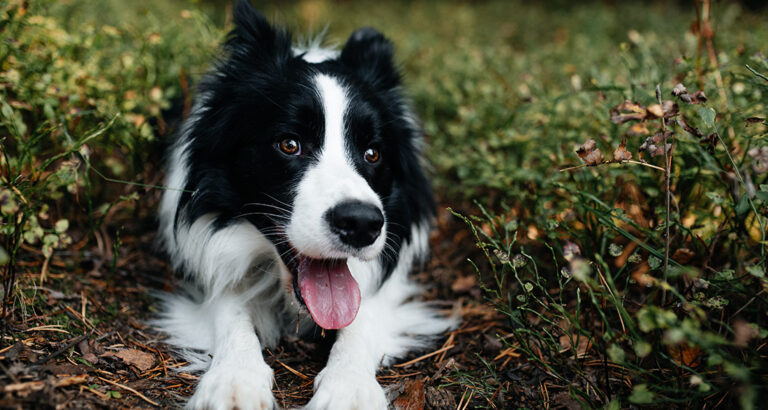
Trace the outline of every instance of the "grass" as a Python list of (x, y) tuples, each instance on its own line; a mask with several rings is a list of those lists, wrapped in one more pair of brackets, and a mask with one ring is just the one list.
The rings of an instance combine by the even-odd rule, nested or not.
[[(428, 407), (433, 387), (448, 391), (456, 403), (476, 407), (551, 407), (575, 404), (585, 407), (756, 407), (765, 395), (767, 311), (765, 246), (768, 186), (767, 112), (768, 74), (766, 12), (747, 9), (734, 2), (712, 3), (713, 57), (708, 52), (706, 29), (706, 4), (702, 0), (699, 21), (694, 4), (669, 2), (552, 2), (537, 4), (515, 1), (453, 2), (339, 2), (308, 0), (287, 4), (262, 3), (264, 12), (304, 33), (320, 32), (328, 23), (326, 42), (340, 45), (355, 28), (370, 24), (393, 39), (413, 105), (423, 121), (434, 182), (442, 210), (428, 280), (438, 285), (432, 296), (461, 300), (466, 321), (455, 337), (457, 347), (436, 362), (418, 364), (418, 371), (431, 376), (425, 385)], [(60, 325), (70, 334), (50, 333), (52, 343), (92, 331), (83, 319), (62, 306), (85, 307), (104, 341), (124, 342), (109, 330), (112, 321), (130, 324), (129, 316), (151, 305), (142, 286), (162, 287), (167, 270), (158, 262), (144, 268), (161, 279), (133, 285), (120, 283), (137, 271), (136, 254), (151, 260), (141, 239), (154, 228), (151, 216), (159, 193), (161, 148), (174, 126), (172, 108), (181, 105), (214, 55), (228, 23), (225, 1), (122, 2), (89, 0), (76, 2), (8, 2), (0, 7), (0, 101), (0, 171), (0, 263), (3, 267), (4, 327), (9, 331), (1, 344), (28, 339), (26, 321)], [(646, 142), (662, 146), (661, 120), (650, 114), (658, 85), (663, 99), (676, 103), (679, 111), (662, 122), (672, 148), (669, 159), (640, 148)], [(575, 150), (592, 138), (596, 146), (582, 151), (610, 159), (620, 143), (637, 163), (605, 163), (598, 159), (586, 166)], [(168, 378), (154, 396), (171, 400), (190, 391), (193, 381)], [(677, 83), (706, 92), (707, 102), (692, 105), (671, 94)], [(626, 99), (639, 105), (642, 119), (622, 122), (613, 114)], [(52, 290), (90, 302), (49, 302)], [(131, 326), (134, 343), (151, 344), (142, 329)], [(104, 385), (101, 399), (123, 401)], [(274, 360), (291, 360), (288, 346)], [(53, 350), (56, 346), (36, 338), (31, 342)], [(80, 362), (80, 350), (66, 354)], [(298, 369), (310, 375), (320, 369)]]

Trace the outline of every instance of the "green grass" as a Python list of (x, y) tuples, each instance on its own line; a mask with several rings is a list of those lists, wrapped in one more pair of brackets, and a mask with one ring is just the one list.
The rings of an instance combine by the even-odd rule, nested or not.
[[(692, 4), (669, 2), (554, 2), (538, 5), (520, 1), (446, 2), (336, 2), (315, 0), (261, 5), (266, 14), (304, 33), (320, 32), (328, 23), (327, 43), (340, 45), (355, 28), (370, 24), (393, 39), (409, 95), (427, 133), (434, 185), (443, 205), (452, 206), (474, 234), (480, 251), (466, 269), (477, 269), (485, 301), (500, 312), (512, 337), (503, 340), (585, 407), (642, 405), (699, 407), (713, 400), (752, 409), (765, 389), (766, 359), (759, 348), (767, 337), (765, 235), (768, 183), (759, 154), (749, 150), (766, 146), (766, 125), (747, 118), (768, 116), (768, 28), (765, 13), (747, 12), (733, 2), (715, 2), (712, 12), (717, 64), (713, 67), (690, 27), (697, 17)], [(161, 112), (185, 97), (184, 76), (193, 82), (204, 72), (225, 32), (225, 2), (153, 1), (126, 2), (89, 0), (74, 2), (7, 2), (0, 6), (0, 62), (0, 138), (2, 142), (0, 201), (0, 255), (6, 283), (16, 275), (16, 258), (30, 258), (21, 245), (40, 249), (43, 256), (71, 246), (70, 235), (97, 230), (110, 208), (120, 203), (124, 213), (139, 206), (161, 181), (156, 168), (161, 144), (168, 138)], [(704, 105), (680, 104), (680, 116), (714, 145), (672, 123), (674, 154), (671, 172), (670, 269), (664, 272), (666, 208), (663, 172), (637, 164), (605, 165), (560, 172), (562, 168), (582, 163), (574, 150), (590, 138), (609, 160), (631, 125), (611, 122), (610, 110), (627, 99), (645, 106), (655, 103), (658, 83), (666, 100), (677, 83), (705, 91), (709, 99)], [(475, 387), (478, 403), (489, 403), (504, 374), (490, 358), (479, 357), (473, 371), (456, 371), (451, 380)], [(636, 160), (645, 136), (626, 136), (627, 148)], [(663, 159), (646, 157), (649, 164), (664, 167)], [(646, 121), (652, 131), (659, 121)]]

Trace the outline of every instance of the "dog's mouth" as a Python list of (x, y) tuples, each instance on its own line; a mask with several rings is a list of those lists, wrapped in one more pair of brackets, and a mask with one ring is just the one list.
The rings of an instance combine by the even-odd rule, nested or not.
[(346, 259), (315, 259), (297, 253), (294, 248), (294, 255), (288, 267), (293, 275), (294, 290), (299, 301), (305, 305), (316, 324), (325, 329), (340, 329), (346, 327), (356, 318), (361, 302), (361, 294), (359, 288), (348, 267)]

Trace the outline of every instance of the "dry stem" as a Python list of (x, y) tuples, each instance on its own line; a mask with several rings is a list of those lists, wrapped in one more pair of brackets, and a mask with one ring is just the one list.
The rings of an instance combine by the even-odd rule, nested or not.
[[(668, 274), (670, 243), (670, 223), (671, 201), (670, 183), (671, 163), (672, 156), (667, 147), (667, 143), (668, 139), (666, 131), (665, 119), (662, 117), (660, 118), (662, 134), (664, 139), (663, 143), (665, 162), (665, 218), (665, 246), (664, 269), (664, 279), (667, 280)], [(659, 104), (661, 105), (662, 101), (660, 85), (657, 83), (656, 90), (656, 96)]]
[(576, 166), (569, 167), (561, 169), (560, 168), (560, 172), (570, 171), (587, 167), (594, 167), (602, 165), (627, 163), (639, 165), (644, 166), (661, 171), (665, 171), (665, 168), (659, 167), (645, 162), (633, 160), (611, 160), (607, 161), (594, 165), (583, 164)]

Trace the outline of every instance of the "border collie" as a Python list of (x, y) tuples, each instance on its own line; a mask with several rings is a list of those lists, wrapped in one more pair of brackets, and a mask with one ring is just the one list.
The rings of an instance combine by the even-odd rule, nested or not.
[(262, 348), (276, 345), (283, 334), (318, 334), (321, 329), (337, 330), (327, 365), (314, 380), (315, 393), (307, 409), (386, 409), (385, 393), (375, 378), (377, 370), (414, 349), (422, 348), (456, 322), (440, 315), (427, 304), (413, 299), (422, 289), (407, 277), (414, 264), (425, 260), (435, 205), (421, 162), (422, 134), (401, 92), (400, 76), (393, 62), (393, 46), (381, 33), (366, 27), (353, 33), (341, 50), (293, 46), (288, 30), (274, 27), (245, 0), (239, 0), (234, 9), (234, 27), (223, 46), (223, 56), (201, 80), (191, 114), (184, 123), (169, 155), (167, 186), (160, 208), (160, 237), (176, 271), (182, 272), (191, 284), (183, 294), (164, 296), (163, 313), (157, 324), (170, 335), (169, 341), (190, 364), (189, 370), (204, 370), (188, 408), (267, 409), (277, 407), (272, 392), (273, 372), (261, 355)]

